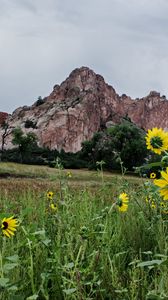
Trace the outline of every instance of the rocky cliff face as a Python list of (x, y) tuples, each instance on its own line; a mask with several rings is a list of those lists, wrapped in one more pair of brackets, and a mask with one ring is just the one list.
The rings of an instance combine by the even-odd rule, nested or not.
[[(24, 106), (15, 110), (12, 115), (8, 117), (8, 121), (11, 127), (21, 127), (24, 132), (33, 131), (38, 137), (40, 145), (54, 149), (76, 152), (81, 149), (81, 142), (87, 139), (91, 139), (95, 132), (112, 124), (118, 123), (126, 114), (134, 122), (141, 127), (147, 129), (155, 126), (164, 128), (168, 128), (168, 122), (167, 118), (168, 110), (168, 102), (164, 96), (160, 97), (160, 93), (152, 92), (145, 98), (133, 100), (129, 97), (125, 95), (119, 96), (112, 87), (105, 82), (102, 76), (96, 74), (87, 67), (82, 67), (74, 70), (66, 80), (60, 85), (55, 85), (51, 94), (47, 98), (37, 100), (31, 107)], [(11, 140), (11, 136), (8, 136), (7, 147), (12, 147)], [(0, 136), (1, 139), (1, 131)]]

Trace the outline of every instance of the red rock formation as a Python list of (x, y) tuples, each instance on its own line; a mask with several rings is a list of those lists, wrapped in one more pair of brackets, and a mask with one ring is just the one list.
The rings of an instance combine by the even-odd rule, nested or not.
[(4, 112), (0, 112), (0, 125), (4, 123), (4, 122), (7, 118), (8, 117), (8, 113)]
[[(30, 108), (26, 106), (16, 109), (8, 119), (9, 124), (15, 127), (20, 126), (25, 132), (32, 131), (38, 136), (40, 145), (59, 150), (63, 148), (66, 151), (77, 152), (81, 147), (81, 142), (92, 137), (94, 133), (107, 125), (118, 123), (126, 114), (134, 122), (141, 127), (147, 129), (155, 126), (164, 128), (168, 128), (168, 122), (167, 118), (168, 110), (168, 102), (163, 95), (161, 98), (158, 92), (152, 92), (146, 97), (141, 99), (133, 100), (126, 95), (119, 96), (111, 86), (105, 83), (103, 77), (95, 73), (87, 67), (82, 67), (74, 70), (66, 80), (60, 85), (55, 85), (51, 94), (47, 98), (37, 100)], [(33, 128), (25, 128), (25, 123), (27, 120), (32, 121)], [(11, 141), (11, 137), (8, 137), (8, 147), (12, 147)]]

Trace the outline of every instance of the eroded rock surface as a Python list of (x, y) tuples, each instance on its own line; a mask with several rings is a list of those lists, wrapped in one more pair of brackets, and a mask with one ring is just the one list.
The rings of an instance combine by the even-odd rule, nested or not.
[[(134, 100), (124, 94), (120, 96), (115, 92), (114, 88), (106, 83), (101, 75), (96, 74), (87, 67), (76, 68), (61, 85), (55, 85), (51, 94), (47, 97), (38, 100), (30, 107), (26, 106), (17, 108), (12, 115), (7, 118), (8, 122), (11, 127), (21, 127), (24, 132), (33, 131), (38, 137), (39, 145), (55, 149), (75, 152), (81, 149), (81, 143), (85, 140), (91, 139), (94, 133), (99, 130), (106, 127), (120, 122), (123, 116), (128, 116), (134, 122), (141, 127), (148, 129), (154, 127), (168, 128), (168, 122), (167, 118), (168, 112), (168, 102), (165, 96), (160, 96), (158, 92), (153, 91), (146, 97)], [(11, 142), (11, 135), (7, 137), (7, 149), (13, 146)], [(0, 138), (1, 140), (1, 131)]]

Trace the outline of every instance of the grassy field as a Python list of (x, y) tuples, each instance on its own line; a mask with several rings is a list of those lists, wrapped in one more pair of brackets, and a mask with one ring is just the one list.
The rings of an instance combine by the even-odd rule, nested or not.
[[(140, 300), (151, 299), (155, 300), (168, 299), (168, 219), (167, 208), (161, 206), (161, 199), (152, 181), (130, 176), (123, 176), (111, 173), (82, 170), (66, 170), (35, 166), (21, 165), (10, 163), (0, 163), (0, 214), (1, 220), (14, 215), (20, 221), (13, 237), (9, 238), (1, 234), (0, 253), (0, 299), (5, 300), (39, 300), (72, 299)], [(129, 197), (128, 208), (125, 212), (120, 211), (119, 196), (125, 192)], [(53, 196), (49, 200), (47, 196), (48, 191), (53, 192)]]

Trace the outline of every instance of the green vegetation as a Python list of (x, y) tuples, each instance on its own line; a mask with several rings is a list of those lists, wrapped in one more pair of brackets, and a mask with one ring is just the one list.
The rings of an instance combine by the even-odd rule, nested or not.
[(125, 169), (131, 170), (135, 167), (142, 165), (142, 164), (147, 156), (147, 151), (144, 138), (145, 132), (133, 123), (127, 120), (123, 120), (121, 124), (113, 126), (101, 132), (96, 133), (90, 141), (85, 141), (82, 145), (82, 149), (79, 155), (81, 158), (88, 161), (88, 167), (92, 168), (96, 168), (96, 162), (103, 160), (105, 163), (105, 168), (110, 170), (113, 169), (121, 169), (121, 163)]
[[(83, 143), (81, 151), (77, 154), (61, 152), (56, 150), (42, 149), (38, 147), (35, 135), (31, 133), (24, 134), (20, 128), (13, 129), (13, 144), (17, 146), (14, 150), (2, 151), (2, 158), (8, 160), (11, 154), (11, 161), (14, 156), (21, 162), (30, 163), (35, 158), (40, 163), (49, 166), (40, 166), (17, 164), (6, 162), (0, 162), (0, 210), (0, 300), (7, 300), (65, 300), (89, 300), (93, 299), (118, 300), (168, 300), (168, 283), (167, 279), (168, 271), (168, 169), (167, 164), (168, 152), (168, 133), (161, 129), (156, 128), (147, 131), (146, 142), (148, 149), (160, 156), (160, 160), (155, 156), (148, 156), (148, 165), (141, 166), (147, 153), (143, 131), (127, 120), (123, 123), (95, 134), (92, 140)], [(150, 179), (126, 176), (126, 170), (132, 170), (134, 166), (139, 167), (139, 171), (151, 169)], [(71, 167), (83, 165), (97, 170), (96, 171), (64, 169), (65, 166)], [(121, 167), (121, 175), (102, 171), (105, 167), (110, 170)], [(160, 179), (157, 180), (156, 167), (160, 168)]]
[[(133, 171), (135, 167), (142, 165), (147, 157), (148, 152), (147, 151), (144, 138), (145, 132), (127, 119), (120, 124), (96, 133), (90, 141), (83, 142), (81, 151), (74, 153), (66, 153), (63, 149), (60, 151), (39, 147), (37, 144), (37, 138), (34, 133), (30, 133), (24, 134), (21, 128), (15, 128), (13, 131), (13, 139), (12, 141), (15, 148), (8, 150), (2, 152), (2, 161), (19, 162), (29, 164), (47, 165), (51, 167), (55, 167), (55, 161), (58, 156), (65, 168), (69, 168), (78, 169), (82, 168), (97, 169), (97, 161), (104, 161), (103, 169), (108, 170), (121, 170), (121, 166), (123, 172), (128, 171)], [(26, 128), (34, 128), (35, 124), (31, 120), (26, 120), (25, 125)]]
[(35, 104), (36, 106), (40, 106), (40, 105), (44, 104), (45, 100), (46, 99), (44, 99), (40, 96), (39, 96)]
[[(21, 224), (16, 228), (15, 235), (11, 238), (0, 236), (0, 294), (2, 300), (20, 300), (25, 299), (30, 300), (35, 299), (39, 300), (72, 299), (107, 299), (123, 300), (168, 299), (167, 275), (168, 271), (168, 221), (167, 208), (159, 205), (160, 197), (155, 186), (151, 180), (146, 181), (139, 178), (129, 177), (94, 171), (81, 171), (71, 170), (72, 177), (62, 167), (58, 159), (54, 169), (42, 166), (27, 166), (19, 164), (5, 163), (0, 163), (0, 174), (13, 170), (13, 174), (33, 175), (37, 178), (25, 179), (1, 179), (0, 201), (1, 205), (1, 220), (14, 215)], [(123, 193), (128, 196), (127, 206), (124, 212), (119, 211), (118, 198)], [(47, 200), (47, 191), (52, 191), (51, 197)], [(50, 205), (52, 201), (57, 208), (56, 212)], [(156, 200), (153, 206), (151, 199)]]
[(26, 134), (25, 135), (21, 129), (22, 128), (16, 128), (12, 130), (13, 137), (12, 141), (13, 145), (19, 146), (18, 147), (18, 148), (20, 156), (20, 161), (23, 162), (24, 155), (25, 156), (31, 155), (31, 150), (32, 152), (33, 147), (37, 145), (37, 138), (33, 132), (30, 132)]
[(37, 123), (32, 121), (32, 120), (27, 119), (25, 122), (25, 128), (31, 128), (36, 129), (37, 128), (36, 124)]

